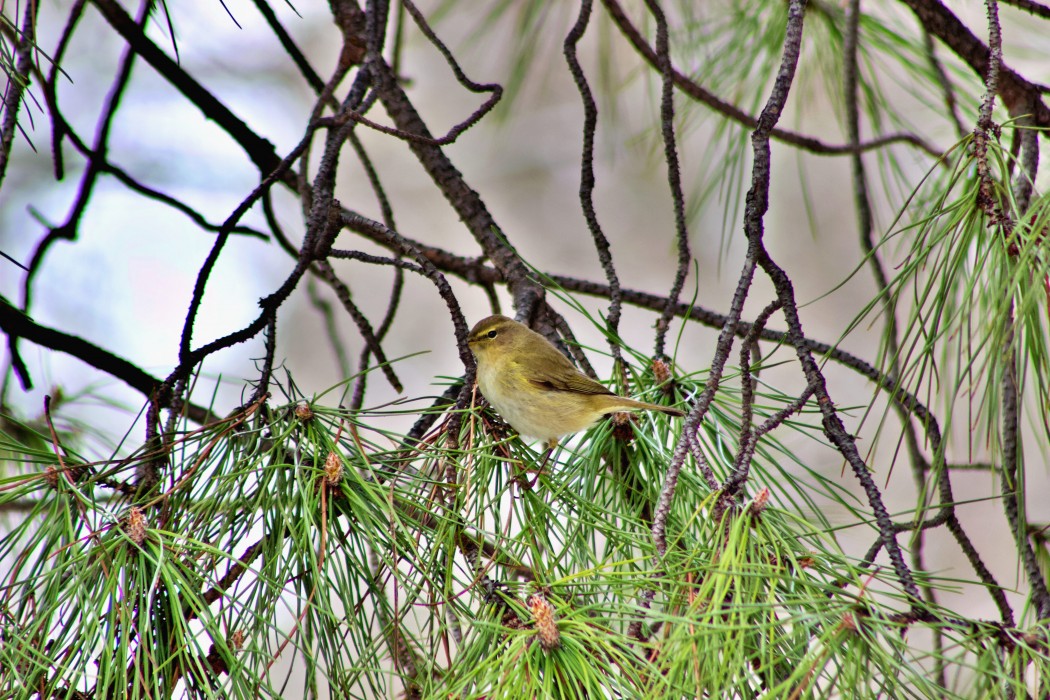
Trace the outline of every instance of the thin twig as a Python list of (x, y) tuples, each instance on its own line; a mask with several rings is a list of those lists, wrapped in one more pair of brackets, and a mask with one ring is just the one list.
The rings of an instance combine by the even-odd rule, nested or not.
[[(767, 305), (756, 318), (750, 330), (741, 344), (740, 355), (741, 383), (741, 412), (737, 454), (734, 460), (732, 472), (722, 485), (723, 499), (727, 500), (735, 498), (746, 481), (749, 472), (751, 459), (757, 445), (758, 435), (752, 428), (754, 404), (754, 394), (757, 387), (757, 380), (752, 376), (750, 359), (759, 335), (773, 313), (781, 308), (781, 301), (777, 299)], [(808, 387), (803, 396), (808, 397), (812, 392)]]
[(927, 59), (940, 87), (948, 114), (956, 130), (956, 134), (960, 139), (964, 136), (967, 130), (959, 113), (959, 108), (954, 86), (951, 82), (938, 56), (933, 38), (928, 29), (921, 28)]

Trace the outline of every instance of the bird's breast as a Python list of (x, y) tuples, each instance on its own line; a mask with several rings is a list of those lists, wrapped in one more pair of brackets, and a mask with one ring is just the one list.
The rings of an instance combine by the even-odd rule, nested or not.
[(592, 397), (572, 392), (546, 388), (530, 381), (518, 363), (506, 362), (499, 364), (478, 365), (477, 380), (480, 391), (505, 421), (519, 434), (547, 441), (583, 430), (595, 422), (602, 412), (590, 406)]

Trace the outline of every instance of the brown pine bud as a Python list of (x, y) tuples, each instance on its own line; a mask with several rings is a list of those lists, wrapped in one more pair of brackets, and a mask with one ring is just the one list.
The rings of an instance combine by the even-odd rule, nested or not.
[(652, 360), (652, 369), (655, 381), (659, 384), (663, 384), (667, 382), (671, 379), (671, 373), (670, 366), (662, 359), (656, 358)]
[(556, 621), (554, 608), (541, 594), (534, 594), (527, 599), (526, 604), (532, 614), (537, 638), (542, 648), (549, 652), (560, 645), (560, 635)]
[(314, 417), (314, 413), (310, 404), (305, 401), (298, 401), (294, 408), (294, 416), (301, 421), (308, 421)]
[(768, 504), (769, 496), (769, 490), (767, 487), (763, 487), (754, 498), (750, 506), (749, 510), (752, 516), (759, 516)]
[(630, 412), (617, 412), (612, 415), (612, 426), (613, 424), (612, 434), (614, 439), (623, 442), (628, 443), (634, 440), (635, 436), (632, 424), (636, 419)]
[(324, 466), (324, 476), (326, 483), (330, 486), (336, 486), (342, 478), (344, 469), (342, 460), (334, 451), (327, 454)]
[(131, 507), (124, 526), (125, 531), (131, 540), (137, 545), (141, 545), (146, 538), (147, 530), (147, 524), (146, 519), (141, 510), (137, 507)]

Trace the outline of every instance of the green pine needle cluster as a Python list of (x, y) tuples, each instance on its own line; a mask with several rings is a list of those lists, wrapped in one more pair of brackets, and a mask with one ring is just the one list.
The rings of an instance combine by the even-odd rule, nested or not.
[[(308, 697), (547, 698), (614, 697), (662, 698), (975, 697), (972, 684), (1022, 691), (1027, 680), (1014, 672), (1030, 663), (1048, 669), (1039, 645), (1016, 638), (1011, 656), (997, 653), (987, 645), (988, 625), (948, 614), (937, 623), (946, 642), (934, 659), (890, 571), (862, 566), (839, 550), (831, 524), (797, 518), (798, 504), (817, 514), (820, 500), (836, 499), (855, 513), (858, 505), (814, 474), (795, 475), (788, 450), (770, 438), (756, 454), (752, 483), (769, 485), (724, 508), (691, 462), (683, 474), (668, 522), (668, 554), (658, 558), (650, 533), (652, 513), (677, 433), (676, 419), (649, 414), (603, 423), (560, 449), (546, 466), (485, 407), (441, 414), (434, 429), (418, 441), (381, 427), (390, 411), (349, 412), (300, 398), (282, 406), (257, 403), (204, 428), (185, 428), (166, 452), (96, 460), (23, 424), (4, 433), (0, 509), (8, 510), (0, 554), (6, 574), (0, 592), (0, 688), (5, 697)], [(733, 466), (739, 406), (727, 391), (702, 431), (704, 457), (721, 480)], [(656, 387), (650, 371), (631, 372), (636, 394), (689, 400), (702, 389), (703, 376), (683, 375)], [(160, 465), (165, 477), (151, 494), (125, 489), (143, 461)], [(956, 670), (955, 695), (929, 681), (928, 670), (936, 661)], [(758, 414), (782, 409), (788, 398), (769, 392), (760, 397)], [(656, 593), (651, 608), (640, 604), (647, 590)]]

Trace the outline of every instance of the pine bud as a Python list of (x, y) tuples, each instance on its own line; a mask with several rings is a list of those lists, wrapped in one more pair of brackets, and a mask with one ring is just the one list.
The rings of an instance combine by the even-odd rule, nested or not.
[(558, 629), (553, 606), (540, 594), (534, 594), (527, 599), (526, 604), (533, 617), (536, 635), (542, 648), (548, 652), (560, 645), (560, 634)]
[(146, 519), (141, 510), (137, 507), (131, 507), (124, 526), (125, 531), (130, 539), (137, 545), (141, 545), (146, 538), (147, 530), (147, 524)]
[(769, 496), (769, 490), (767, 487), (763, 487), (755, 496), (750, 506), (749, 510), (752, 516), (759, 516), (768, 504)]
[(622, 442), (629, 443), (635, 439), (635, 434), (632, 425), (637, 420), (630, 412), (617, 412), (612, 415), (612, 434), (614, 439)]
[(324, 465), (325, 482), (330, 486), (336, 486), (342, 478), (344, 469), (342, 459), (333, 451), (328, 453)]
[(667, 382), (671, 379), (671, 371), (669, 365), (663, 360), (659, 358), (652, 359), (652, 369), (655, 381), (659, 384), (663, 384)]

